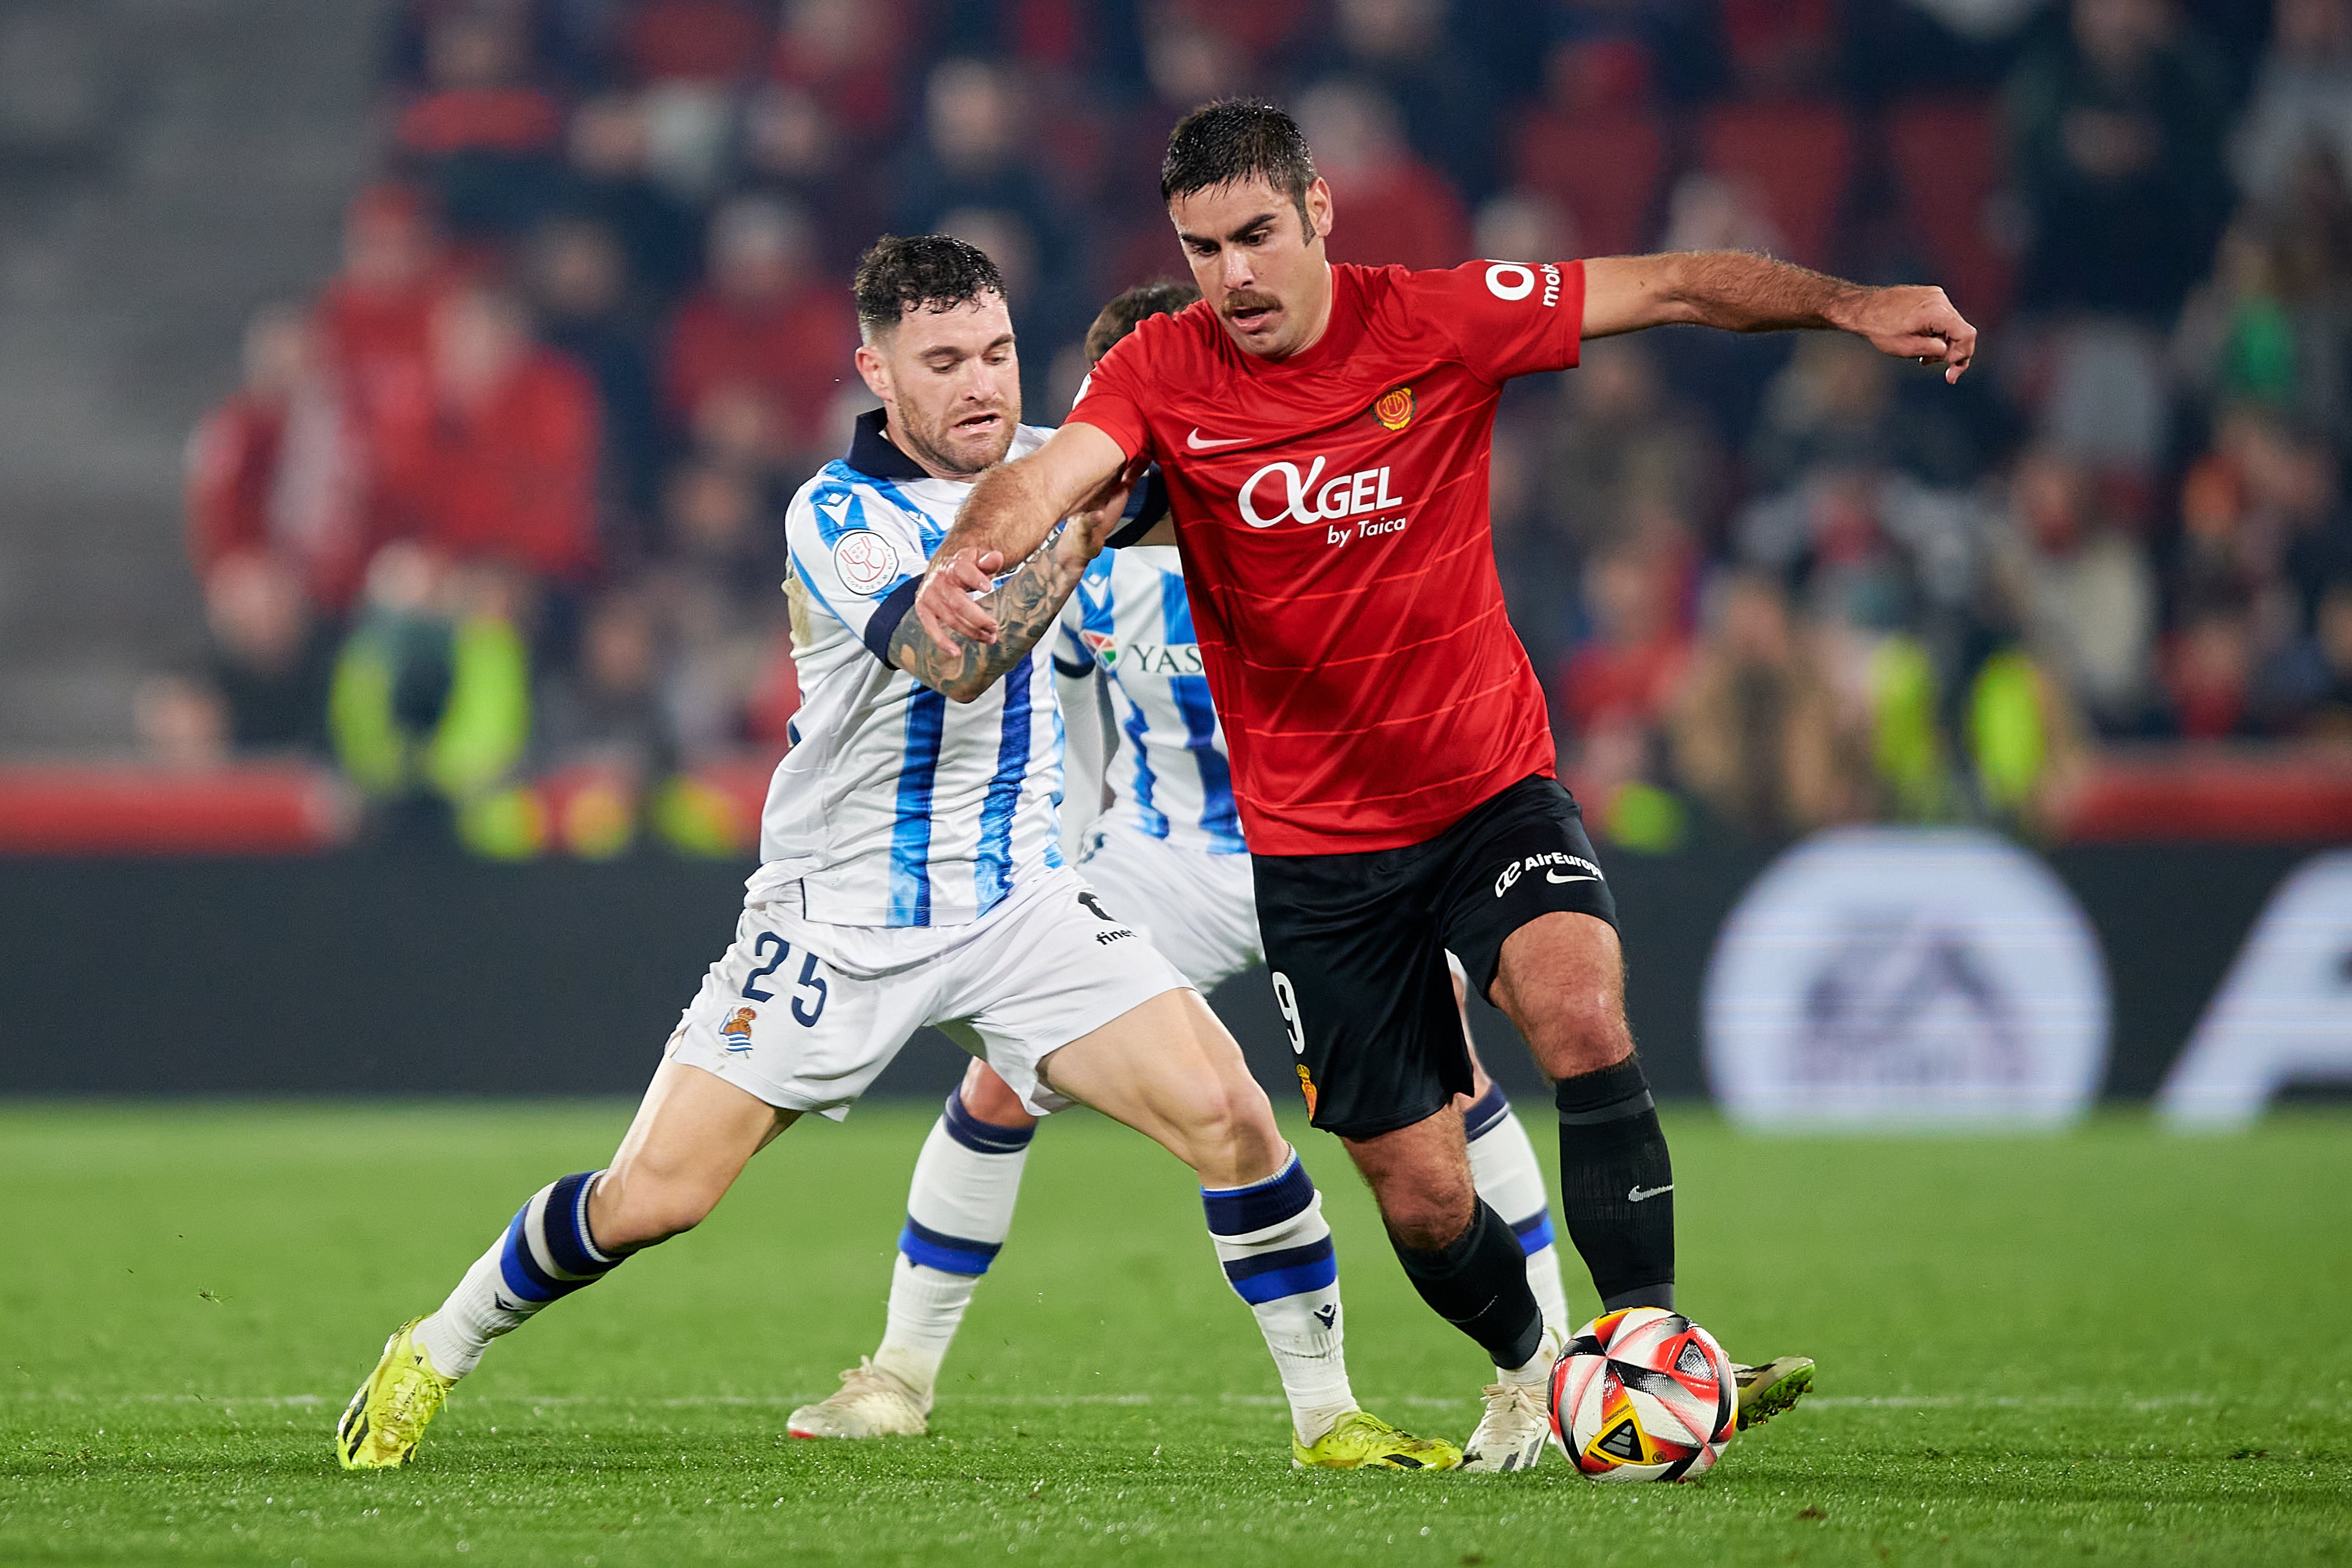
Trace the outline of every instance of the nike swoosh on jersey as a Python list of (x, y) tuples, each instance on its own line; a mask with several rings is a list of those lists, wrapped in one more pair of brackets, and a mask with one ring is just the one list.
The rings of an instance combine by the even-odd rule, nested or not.
[(1558, 883), (1594, 881), (1601, 880), (1595, 876), (1583, 874), (1562, 876), (1554, 870), (1548, 869), (1546, 873), (1548, 882)]
[(1192, 450), (1208, 450), (1227, 445), (1244, 444), (1251, 438), (1234, 438), (1202, 439), (1196, 426), (1188, 434), (1187, 444)]

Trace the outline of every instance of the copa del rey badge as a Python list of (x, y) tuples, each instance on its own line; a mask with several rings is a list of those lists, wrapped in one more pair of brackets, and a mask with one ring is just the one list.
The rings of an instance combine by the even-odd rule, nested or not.
[(855, 529), (843, 534), (833, 547), (833, 557), (839, 578), (847, 588), (862, 596), (870, 596), (892, 583), (898, 575), (898, 554), (890, 542), (870, 529)]
[(1381, 396), (1373, 406), (1373, 413), (1382, 426), (1392, 432), (1402, 430), (1411, 423), (1415, 408), (1413, 390), (1409, 384), (1390, 390)]

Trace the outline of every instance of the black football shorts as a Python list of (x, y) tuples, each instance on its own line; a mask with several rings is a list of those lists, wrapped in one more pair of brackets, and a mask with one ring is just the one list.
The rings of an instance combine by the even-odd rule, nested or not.
[(1491, 988), (1507, 936), (1550, 911), (1580, 912), (1615, 925), (1614, 904), (1572, 796), (1552, 778), (1530, 777), (1502, 789), (1431, 841), (1394, 849), (1305, 856), (1252, 856), (1257, 907), (1265, 956), (1314, 1126), (1359, 1140), (1419, 1123), (1472, 1087), (1473, 1074), (1444, 956), (1451, 949), (1482, 996)]

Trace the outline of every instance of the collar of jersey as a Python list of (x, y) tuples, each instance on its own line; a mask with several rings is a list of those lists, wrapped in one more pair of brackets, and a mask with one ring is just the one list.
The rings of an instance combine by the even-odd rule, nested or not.
[(848, 466), (872, 478), (918, 482), (931, 477), (922, 467), (888, 440), (884, 433), (886, 411), (878, 408), (856, 416), (852, 442), (845, 460)]

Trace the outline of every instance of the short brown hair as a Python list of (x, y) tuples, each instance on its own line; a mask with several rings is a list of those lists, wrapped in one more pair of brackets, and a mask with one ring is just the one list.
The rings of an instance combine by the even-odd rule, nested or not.
[(989, 291), (1003, 297), (1007, 289), (998, 267), (984, 252), (964, 241), (939, 234), (908, 237), (885, 235), (860, 258), (853, 280), (853, 292), (860, 325), (866, 336), (898, 326), (908, 311), (920, 308), (940, 313), (971, 302)]
[(1286, 111), (1269, 102), (1250, 99), (1223, 99), (1201, 106), (1184, 117), (1172, 130), (1161, 170), (1162, 204), (1180, 196), (1261, 176), (1294, 202), (1308, 240), (1314, 238), (1306, 205), (1307, 192), (1318, 174), (1299, 125)]
[(1129, 334), (1141, 321), (1152, 316), (1180, 312), (1200, 298), (1199, 290), (1190, 284), (1159, 278), (1125, 290), (1104, 307), (1086, 334), (1085, 349), (1089, 364), (1097, 362), (1120, 340)]

